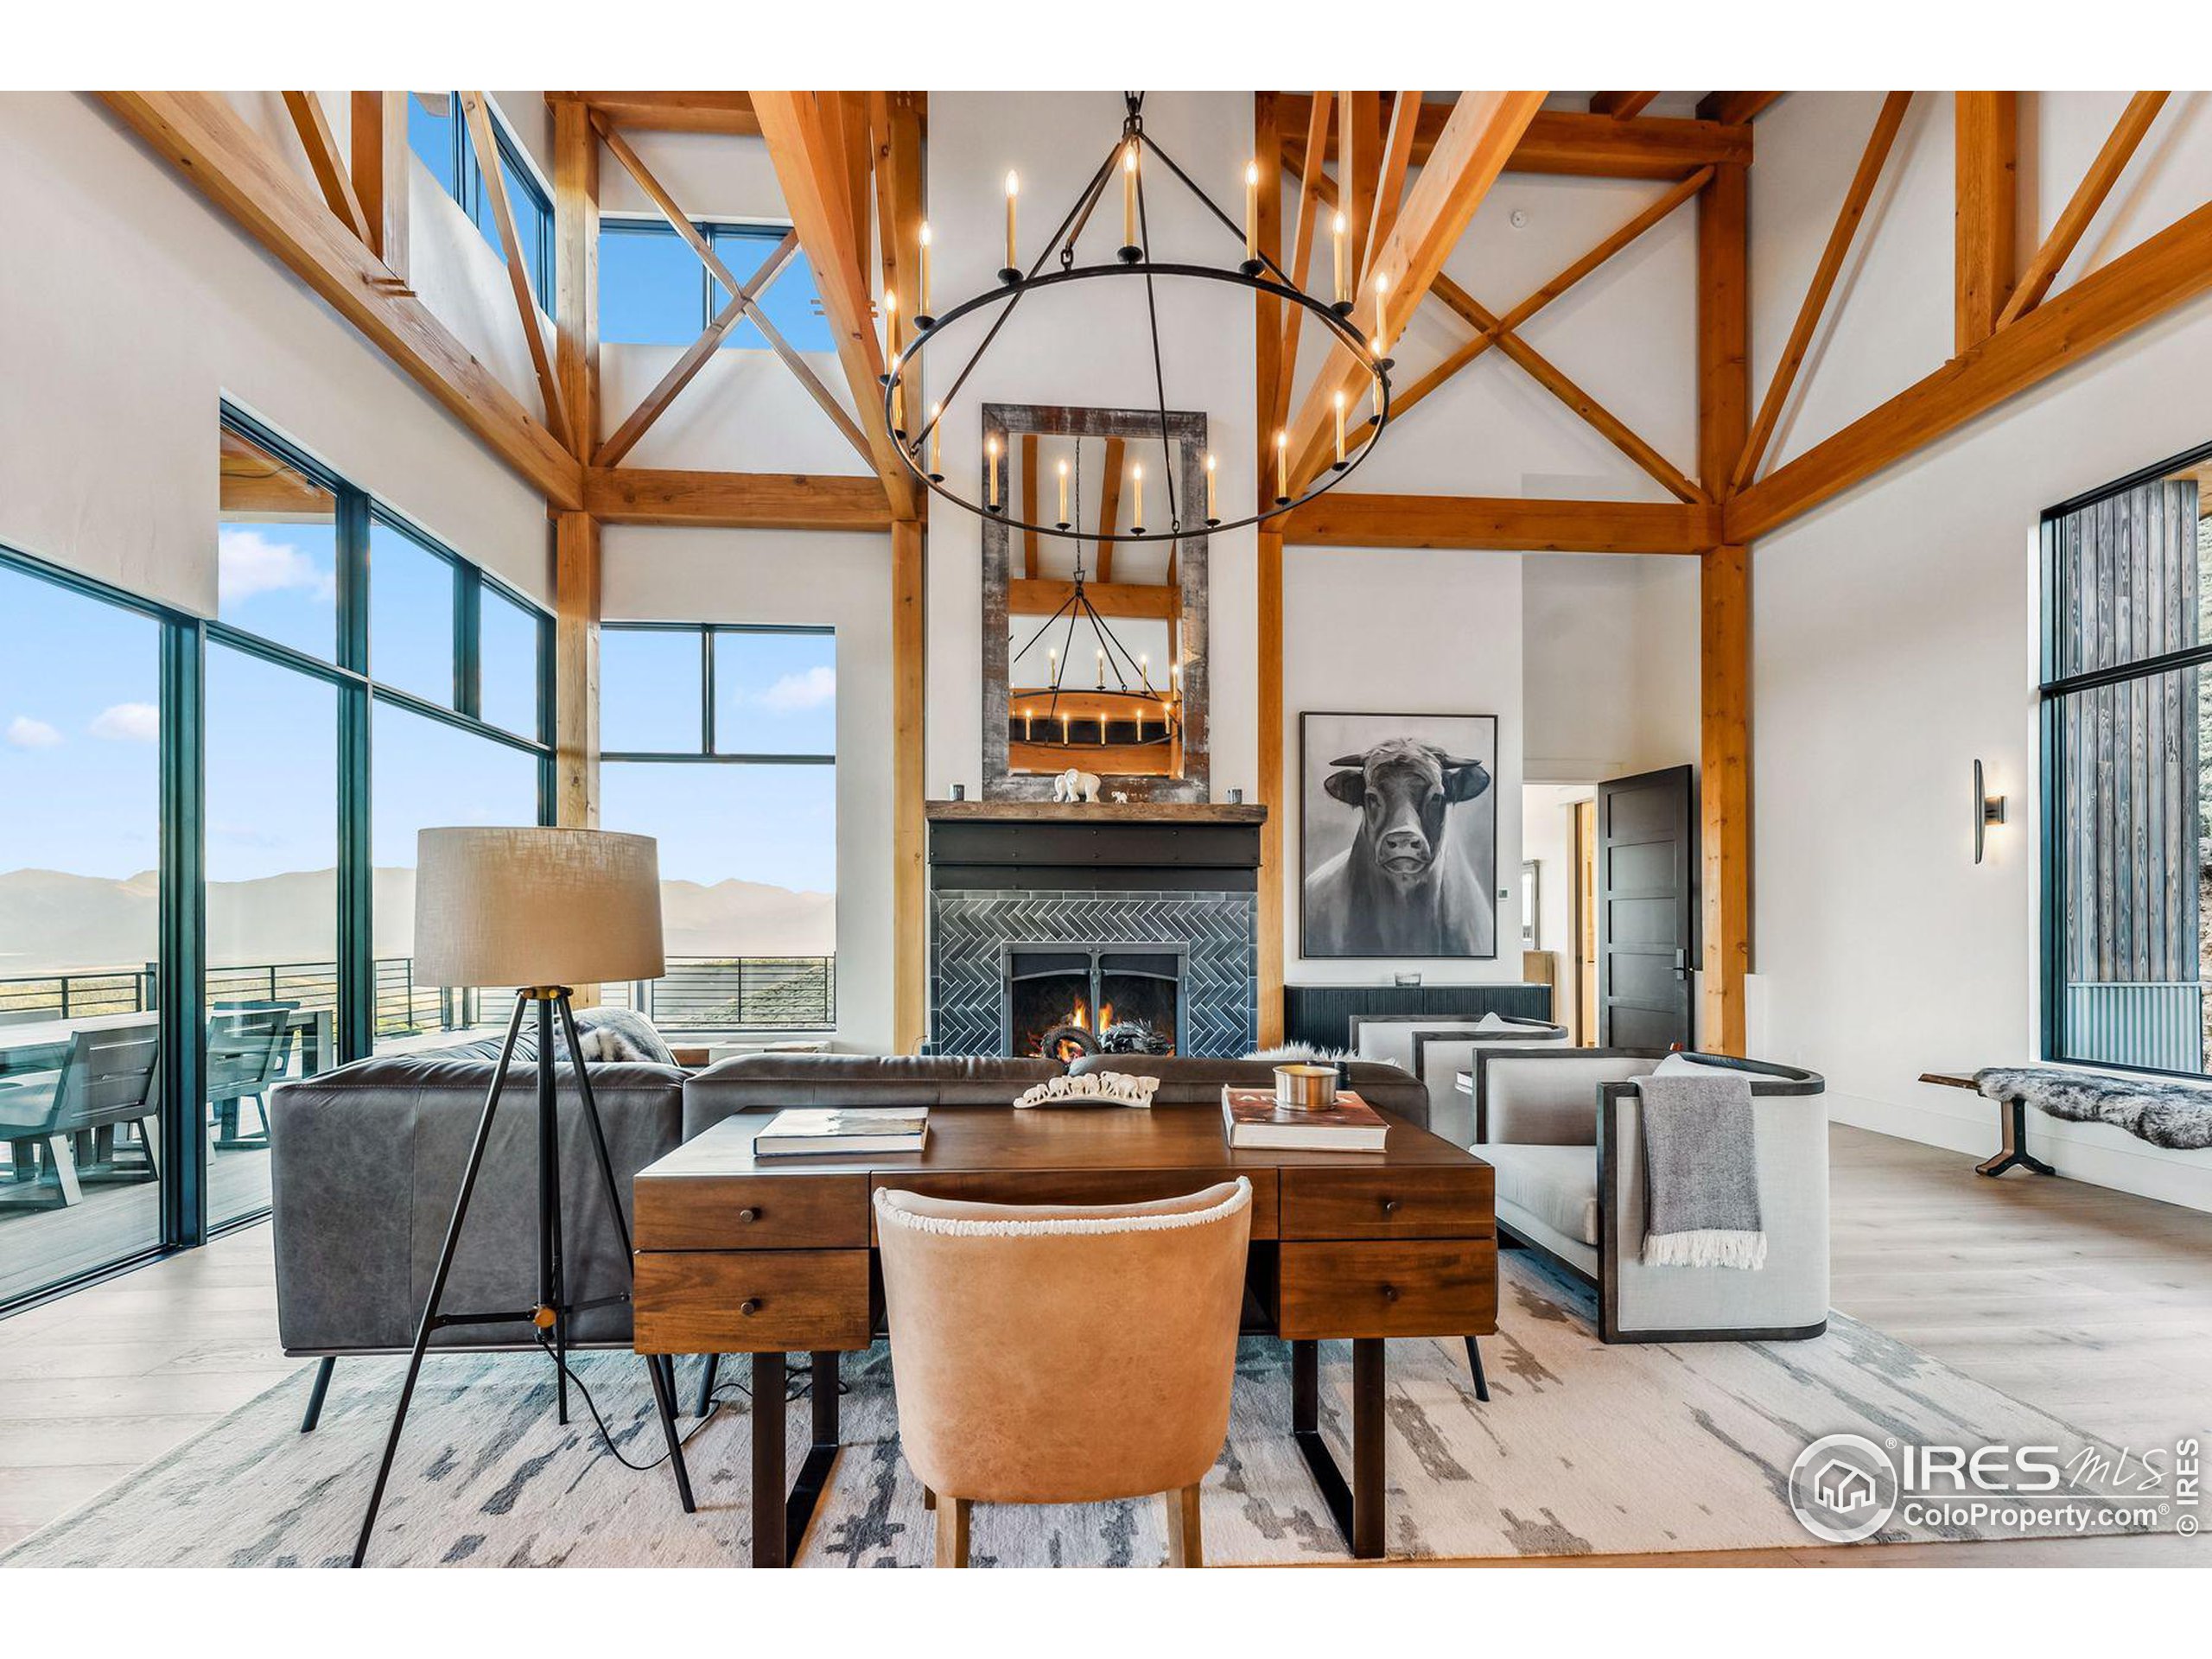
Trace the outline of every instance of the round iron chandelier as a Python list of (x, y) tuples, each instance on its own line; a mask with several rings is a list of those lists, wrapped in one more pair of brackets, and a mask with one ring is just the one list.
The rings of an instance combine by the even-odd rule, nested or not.
[[(1382, 288), (1378, 278), (1371, 305), (1372, 335), (1362, 332), (1350, 283), (1341, 213), (1336, 219), (1335, 297), (1327, 302), (1306, 291), (1258, 245), (1257, 164), (1246, 167), (1246, 217), (1242, 229), (1145, 130), (1142, 92), (1128, 92), (1120, 135), (1027, 271), (1018, 266), (1018, 178), (1007, 178), (1006, 258), (996, 284), (938, 313), (930, 303), (931, 231), (921, 226), (918, 300), (909, 337), (903, 336), (895, 296), (884, 296), (884, 414), (902, 464), (934, 495), (969, 512), (1039, 536), (1112, 543), (1173, 542), (1189, 534), (1252, 526), (1309, 502), (1335, 487), (1370, 454), (1389, 420), (1391, 391)], [(1065, 468), (1059, 515), (1032, 522), (1010, 510), (1006, 469), (1012, 457), (987, 445), (981, 500), (949, 486), (941, 464), (941, 430), (946, 413), (1028, 292), (1115, 279), (1142, 281), (1161, 442), (1170, 458), (1164, 473), (1168, 512), (1166, 527), (1083, 530), (1065, 507)], [(1313, 315), (1358, 364), (1370, 382), (1369, 412), (1357, 416), (1345, 391), (1335, 394), (1333, 458), (1306, 481), (1294, 475), (1303, 459), (1289, 454), (1285, 431), (1275, 432), (1270, 474), (1255, 480), (1252, 512), (1223, 515), (1218, 507), (1213, 455), (1207, 455), (1205, 504), (1179, 500), (1160, 329), (1158, 289), (1168, 282), (1217, 283), (1268, 295)], [(1146, 182), (1149, 156), (1243, 247), (1243, 259), (1234, 265), (1154, 262), (1151, 257)], [(996, 314), (943, 395), (924, 408), (908, 394), (932, 341), (947, 326), (996, 308)], [(1122, 236), (1111, 260), (1080, 263), (1079, 243), (1118, 173), (1122, 181)]]

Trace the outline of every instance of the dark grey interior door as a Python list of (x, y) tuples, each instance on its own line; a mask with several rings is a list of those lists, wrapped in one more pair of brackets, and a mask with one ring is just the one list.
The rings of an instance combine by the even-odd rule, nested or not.
[(1599, 787), (1597, 869), (1601, 1046), (1638, 1047), (1692, 1046), (1691, 973), (1695, 911), (1694, 791), (1692, 768), (1686, 766), (1603, 783)]

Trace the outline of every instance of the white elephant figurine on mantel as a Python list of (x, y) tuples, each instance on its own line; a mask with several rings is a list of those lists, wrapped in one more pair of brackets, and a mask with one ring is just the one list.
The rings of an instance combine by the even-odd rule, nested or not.
[(1053, 780), (1053, 798), (1055, 802), (1096, 804), (1098, 800), (1102, 780), (1097, 775), (1082, 772), (1071, 766)]

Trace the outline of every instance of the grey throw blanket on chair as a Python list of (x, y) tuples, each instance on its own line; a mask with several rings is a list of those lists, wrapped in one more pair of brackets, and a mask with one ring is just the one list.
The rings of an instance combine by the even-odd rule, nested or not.
[(1762, 1227), (1757, 1173), (1754, 1116), (1749, 1078), (1742, 1073), (1688, 1061), (1669, 1064), (1639, 1080), (1646, 1166), (1646, 1233), (1641, 1257), (1646, 1266), (1721, 1267), (1756, 1271), (1764, 1266), (1768, 1242)]

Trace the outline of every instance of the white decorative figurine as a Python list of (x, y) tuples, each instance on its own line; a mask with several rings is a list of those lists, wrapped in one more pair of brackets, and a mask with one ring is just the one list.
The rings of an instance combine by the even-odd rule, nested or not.
[(1055, 802), (1096, 804), (1102, 782), (1097, 775), (1081, 772), (1075, 768), (1070, 768), (1053, 779), (1053, 798)]
[(1127, 791), (1112, 791), (1110, 798), (1115, 804), (1128, 804), (1130, 798)]

